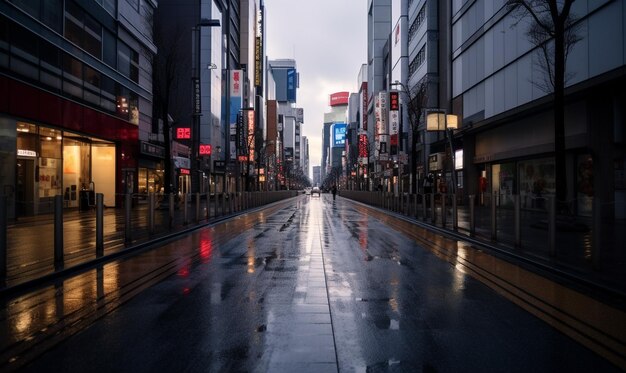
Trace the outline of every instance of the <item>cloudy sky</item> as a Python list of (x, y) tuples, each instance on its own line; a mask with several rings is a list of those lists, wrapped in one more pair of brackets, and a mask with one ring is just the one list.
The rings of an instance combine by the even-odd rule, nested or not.
[(323, 122), (323, 113), (329, 111), (328, 101), (331, 93), (342, 91), (356, 92), (358, 73), (362, 64), (367, 62), (367, 0), (265, 0), (266, 16), (266, 32), (267, 54), (270, 59), (289, 58), (295, 59), (300, 77), (300, 85), (297, 98), (297, 107), (304, 108), (304, 126), (303, 135), (309, 137), (310, 165), (315, 166), (321, 163), (321, 142)]

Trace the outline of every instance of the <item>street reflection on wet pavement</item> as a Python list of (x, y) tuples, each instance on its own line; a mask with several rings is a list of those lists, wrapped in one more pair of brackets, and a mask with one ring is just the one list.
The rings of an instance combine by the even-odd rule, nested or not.
[[(173, 371), (362, 372), (410, 371), (616, 371), (608, 362), (520, 308), (470, 276), (449, 256), (436, 255), (418, 241), (395, 229), (347, 200), (323, 195), (321, 199), (304, 196), (206, 228), (152, 250), (111, 263), (14, 299), (4, 300), (0, 327), (3, 370), (22, 366), (27, 371), (129, 371), (136, 372)], [(438, 244), (450, 246), (461, 257), (468, 248), (443, 238)]]

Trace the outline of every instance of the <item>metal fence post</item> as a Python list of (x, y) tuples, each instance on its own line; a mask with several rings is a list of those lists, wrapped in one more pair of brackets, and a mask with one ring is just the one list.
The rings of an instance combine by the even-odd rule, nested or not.
[(498, 240), (497, 239), (497, 205), (496, 200), (497, 196), (497, 192), (494, 191), (492, 194), (491, 205), (491, 239), (494, 241)]
[(103, 236), (103, 193), (97, 193), (96, 196), (96, 256), (101, 257), (103, 254), (104, 249)]
[(172, 229), (174, 222), (174, 207), (175, 209), (174, 203), (175, 197), (174, 199), (174, 194), (173, 192), (169, 194), (169, 226), (170, 230)]
[(7, 218), (7, 195), (1, 195), (0, 198), (0, 281), (3, 285), (5, 283), (7, 272), (7, 229), (8, 225)]
[(200, 222), (200, 193), (196, 193), (196, 202), (195, 200), (196, 213), (195, 222), (198, 223)]
[(456, 231), (457, 229), (458, 231), (458, 210), (456, 194), (453, 194), (452, 199), (452, 229)]
[(129, 244), (132, 240), (131, 233), (131, 208), (132, 196), (130, 193), (126, 193), (125, 198), (125, 242)]
[(555, 246), (556, 238), (556, 200), (554, 196), (550, 196), (548, 199), (549, 206), (548, 207), (548, 231), (549, 251), (549, 255), (553, 257), (556, 256), (556, 244)]
[(442, 194), (441, 197), (441, 216), (442, 224), (443, 228), (446, 228), (447, 213), (446, 208), (446, 194)]
[(470, 236), (474, 237), (475, 233), (475, 195), (470, 195), (469, 198), (470, 203), (469, 208), (469, 222)]
[(183, 193), (182, 195), (183, 207), (183, 224), (186, 225), (188, 224), (188, 205), (187, 201), (188, 195), (187, 193)]
[(431, 198), (430, 202), (431, 204), (431, 222), (434, 226), (436, 223), (436, 211), (435, 198), (435, 194), (433, 193), (432, 192), (430, 196)]
[(592, 228), (593, 232), (592, 239), (592, 265), (595, 270), (600, 269), (601, 265), (601, 240), (602, 236), (601, 232), (602, 222), (602, 215), (601, 202), (600, 198), (596, 196), (593, 200), (593, 224)]
[(148, 197), (149, 201), (148, 222), (148, 230), (150, 235), (154, 234), (155, 208), (155, 195), (153, 192), (148, 194), (150, 195)]
[(55, 269), (62, 268), (64, 261), (64, 255), (63, 248), (64, 244), (63, 231), (63, 196), (57, 194), (54, 199), (54, 261)]
[(515, 247), (521, 247), (521, 198), (519, 194), (514, 195), (514, 214), (515, 236)]

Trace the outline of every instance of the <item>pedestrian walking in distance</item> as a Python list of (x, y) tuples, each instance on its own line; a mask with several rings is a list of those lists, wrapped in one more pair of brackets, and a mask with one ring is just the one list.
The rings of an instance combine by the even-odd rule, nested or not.
[(333, 202), (336, 199), (337, 189), (336, 185), (333, 185), (331, 190), (333, 197)]

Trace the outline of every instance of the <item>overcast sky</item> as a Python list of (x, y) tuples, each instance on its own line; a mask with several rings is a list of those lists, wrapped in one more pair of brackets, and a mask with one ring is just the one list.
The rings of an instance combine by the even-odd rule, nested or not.
[(300, 77), (300, 85), (297, 94), (297, 107), (304, 107), (304, 118), (303, 135), (309, 138), (310, 167), (320, 165), (321, 157), (323, 114), (330, 110), (328, 103), (330, 94), (341, 91), (356, 92), (358, 73), (361, 66), (367, 60), (367, 0), (265, 0), (266, 18), (266, 34), (267, 54), (270, 59), (290, 58), (295, 59)]

